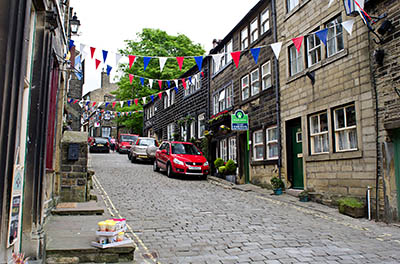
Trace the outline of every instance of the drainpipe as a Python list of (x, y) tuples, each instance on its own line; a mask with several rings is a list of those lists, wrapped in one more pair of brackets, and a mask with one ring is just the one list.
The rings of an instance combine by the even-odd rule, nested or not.
[[(281, 129), (280, 108), (280, 96), (279, 89), (280, 85), (279, 80), (279, 62), (276, 57), (275, 55), (274, 58), (274, 62), (275, 84), (275, 89), (276, 109), (277, 129), (278, 135), (278, 172), (280, 180), (282, 177), (281, 173), (282, 161), (282, 148)], [(273, 36), (275, 44), (278, 40), (277, 35), (277, 23), (276, 18), (277, 20), (276, 11), (276, 5), (275, 0), (271, 0), (272, 17), (273, 29)]]

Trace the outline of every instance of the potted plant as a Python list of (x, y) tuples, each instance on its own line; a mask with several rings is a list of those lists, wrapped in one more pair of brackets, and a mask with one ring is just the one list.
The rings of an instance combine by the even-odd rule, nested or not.
[(361, 218), (365, 216), (365, 205), (363, 202), (356, 198), (347, 197), (345, 198), (339, 199), (339, 212), (343, 214), (348, 215), (355, 218)]
[(223, 166), (224, 166), (224, 160), (222, 158), (218, 158), (214, 161), (214, 165), (215, 167), (217, 172), (217, 176), (219, 176), (219, 177), (223, 175), (220, 171), (219, 168)]
[(230, 160), (227, 161), (225, 165), (225, 176), (226, 180), (227, 180), (234, 183), (236, 182), (236, 169), (237, 167), (234, 161), (230, 159)]
[(280, 178), (276, 177), (272, 177), (271, 180), (271, 184), (275, 195), (281, 195), (282, 193), (283, 188), (284, 190), (284, 184), (282, 180)]
[(308, 202), (309, 200), (309, 195), (308, 191), (305, 190), (301, 192), (298, 196), (300, 201), (303, 202)]

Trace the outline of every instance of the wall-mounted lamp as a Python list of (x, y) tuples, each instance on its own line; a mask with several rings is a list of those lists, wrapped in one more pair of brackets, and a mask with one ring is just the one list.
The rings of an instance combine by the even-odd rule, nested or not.
[(383, 21), (381, 25), (377, 30), (378, 33), (383, 36), (384, 35), (387, 33), (389, 33), (393, 30), (393, 26), (391, 22), (391, 21), (386, 19), (386, 20)]
[(76, 11), (70, 21), (70, 26), (71, 34), (77, 34), (79, 29), (80, 23), (80, 19), (79, 21), (76, 15)]
[(316, 84), (315, 83), (315, 72), (307, 72), (306, 75), (311, 81), (312, 85)]
[(374, 55), (375, 61), (379, 66), (383, 66), (384, 54), (385, 56), (384, 50), (380, 49), (378, 49), (374, 51)]

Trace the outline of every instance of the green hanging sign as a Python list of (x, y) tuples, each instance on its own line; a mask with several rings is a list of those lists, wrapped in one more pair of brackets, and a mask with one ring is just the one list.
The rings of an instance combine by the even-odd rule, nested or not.
[(234, 131), (248, 131), (249, 127), (248, 122), (248, 115), (243, 112), (243, 111), (239, 109), (240, 110), (236, 110), (234, 114), (231, 115), (231, 129)]

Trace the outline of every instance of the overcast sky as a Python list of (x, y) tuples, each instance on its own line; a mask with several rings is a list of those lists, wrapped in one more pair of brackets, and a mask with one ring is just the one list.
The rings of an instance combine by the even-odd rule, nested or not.
[[(207, 54), (212, 47), (212, 39), (223, 39), (231, 30), (250, 10), (259, 0), (202, 0), (198, 1), (190, 0), (112, 0), (69, 0), (81, 23), (80, 37), (73, 37), (79, 50), (80, 43), (96, 47), (96, 57), (102, 61), (101, 49), (116, 52), (124, 47), (124, 39), (135, 39), (137, 32), (141, 32), (143, 28), (156, 28), (166, 31), (169, 35), (184, 34), (196, 43), (201, 43)], [(84, 94), (100, 87), (100, 73), (102, 64), (96, 72), (94, 60), (86, 59)], [(115, 62), (115, 55), (109, 53), (107, 61)]]

